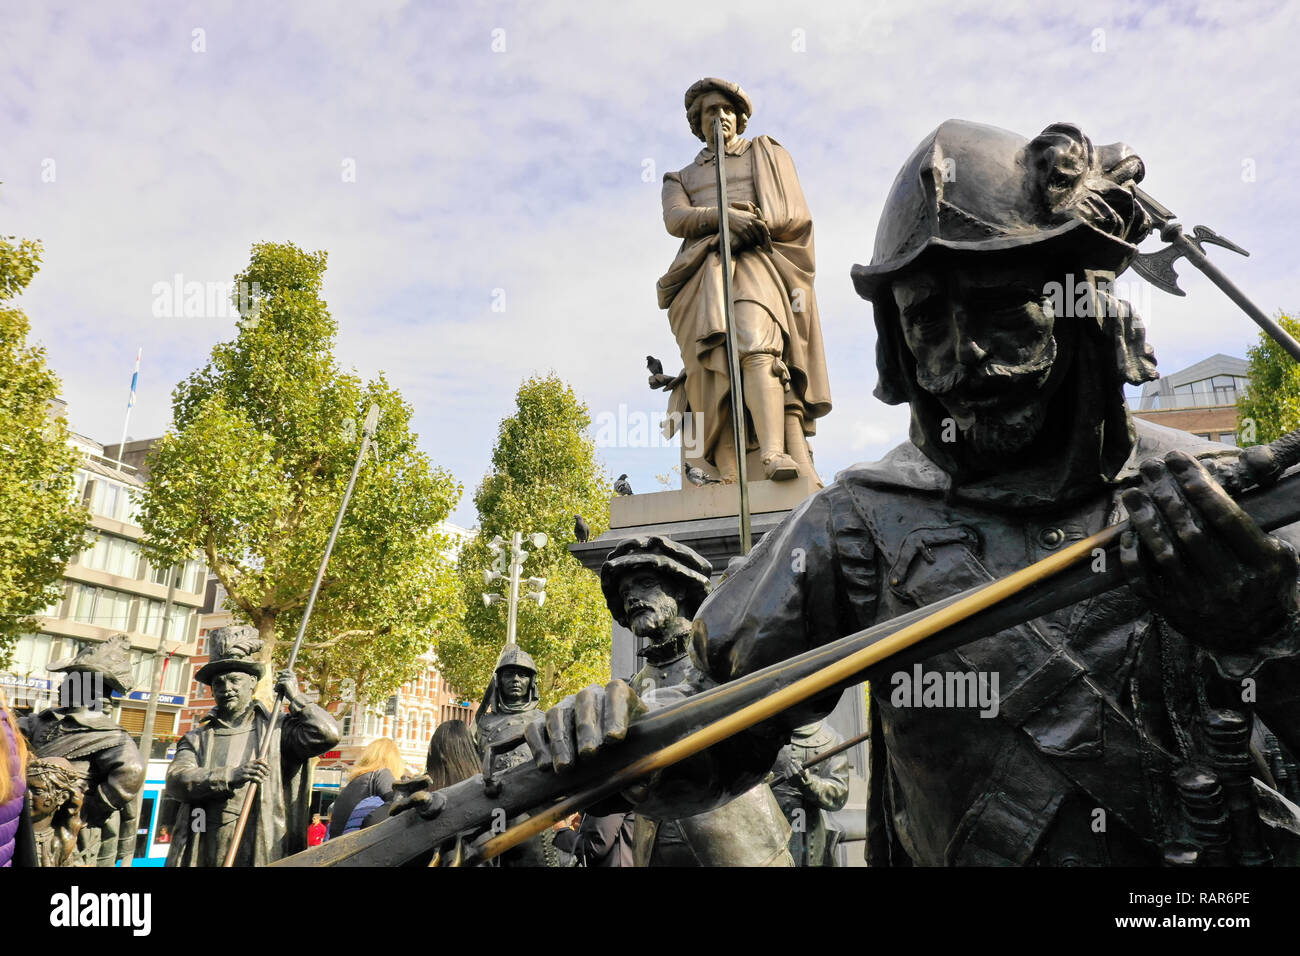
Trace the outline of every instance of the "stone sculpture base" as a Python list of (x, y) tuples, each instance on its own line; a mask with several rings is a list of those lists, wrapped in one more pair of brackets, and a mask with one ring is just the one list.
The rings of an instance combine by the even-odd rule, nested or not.
[[(717, 483), (700, 486), (689, 485), (679, 490), (616, 497), (611, 500), (611, 530), (731, 517), (733, 527), (739, 511), (739, 498), (737, 485)], [(751, 480), (749, 486), (751, 520), (756, 544), (759, 534), (757, 516), (767, 514), (787, 514), (821, 487), (814, 477), (801, 475), (789, 481)], [(660, 533), (676, 538), (671, 532), (642, 530), (641, 534)], [(731, 554), (738, 554), (738, 530), (737, 543)], [(691, 542), (682, 539), (682, 543), (695, 547)], [(713, 561), (713, 556), (706, 553), (706, 557)]]

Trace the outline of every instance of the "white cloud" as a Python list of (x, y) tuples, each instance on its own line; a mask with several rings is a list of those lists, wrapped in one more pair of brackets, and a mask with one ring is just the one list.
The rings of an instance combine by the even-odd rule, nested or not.
[[(879, 208), (898, 168), (920, 138), (946, 117), (966, 117), (1032, 134), (1053, 120), (1076, 120), (1099, 142), (1127, 140), (1147, 161), (1147, 188), (1193, 223), (1207, 223), (1253, 252), (1249, 260), (1218, 249), (1211, 254), (1266, 311), (1295, 306), (1291, 226), (1297, 219), (1295, 120), (1277, 106), (1294, 98), (1285, 68), (1300, 18), (1297, 6), (1150, 5), (1133, 1), (1047, 11), (1040, 5), (859, 4), (675, 3), (630, 6), (316, 3), (100, 7), (92, 4), (24, 5), (6, 13), (0, 57), (9, 69), (10, 100), (0, 105), (0, 230), (45, 240), (45, 266), (23, 303), (65, 384), (75, 427), (104, 440), (117, 440), (135, 348), (146, 348), (133, 435), (156, 434), (168, 424), (168, 391), (231, 331), (228, 321), (152, 319), (151, 286), (179, 272), (198, 281), (229, 281), (256, 240), (286, 240), (331, 252), (325, 293), (340, 324), (339, 359), (369, 375), (383, 368), (414, 405), (423, 447), (473, 489), (522, 376), (554, 368), (598, 411), (623, 403), (651, 410), (664, 400), (643, 386), (645, 353), (680, 365), (652, 286), (676, 249), (659, 220), (657, 176), (688, 163), (699, 147), (686, 130), (681, 92), (702, 74), (724, 75), (742, 82), (757, 102), (751, 132), (773, 134), (793, 152), (817, 225), (820, 300), (835, 409), (815, 439), (819, 469), (825, 476), (902, 438), (907, 416), (873, 400), (872, 317), (847, 280), (851, 264), (869, 260)], [(1148, 334), (1169, 371), (1217, 351), (1243, 355), (1256, 330), (1210, 283), (1184, 266), (1186, 300), (1152, 293)], [(647, 488), (677, 460), (672, 452), (605, 450), (607, 464)], [(507, 312), (489, 310), (492, 289), (506, 289)], [(207, 53), (192, 53), (192, 29), (204, 28)], [(57, 181), (41, 182), (43, 159), (56, 160)], [(506, 52), (492, 53), (492, 30), (505, 30)], [(356, 183), (343, 182), (340, 164), (355, 160)], [(655, 182), (641, 181), (644, 160), (655, 162)], [(804, 30), (806, 53), (793, 49), (794, 30)], [(1254, 162), (1256, 180), (1242, 181), (1243, 161)], [(456, 520), (473, 523), (468, 498)]]

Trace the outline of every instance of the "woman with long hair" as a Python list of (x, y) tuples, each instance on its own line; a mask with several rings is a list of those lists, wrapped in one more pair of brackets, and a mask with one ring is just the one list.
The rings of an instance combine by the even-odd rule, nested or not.
[(0, 690), (0, 868), (13, 865), (19, 830), (25, 811), (27, 749), (23, 735), (19, 731), (4, 695)]
[(365, 817), (375, 809), (393, 799), (393, 783), (406, 773), (406, 766), (394, 741), (387, 737), (379, 737), (369, 744), (349, 774), (348, 781), (331, 810), (330, 837), (334, 838), (360, 828)]
[(462, 721), (444, 721), (437, 726), (430, 742), (426, 763), (426, 771), (432, 782), (431, 790), (439, 790), (472, 776), (480, 771), (479, 760), (467, 723)]

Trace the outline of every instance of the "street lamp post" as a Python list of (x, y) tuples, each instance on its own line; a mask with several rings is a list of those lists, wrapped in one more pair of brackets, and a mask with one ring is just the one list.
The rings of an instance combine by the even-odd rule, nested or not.
[[(496, 592), (485, 592), (482, 597), (485, 607), (505, 601), (508, 605), (507, 632), (506, 644), (516, 643), (517, 617), (522, 568), (530, 553), (523, 548), (523, 532), (514, 531), (512, 535), (509, 551), (503, 538), (496, 536), (489, 542), (488, 547), (495, 557), (492, 567), (483, 571), (484, 583), (489, 586), (495, 581), (506, 578), (508, 582), (508, 597)], [(525, 600), (533, 600), (540, 607), (544, 604), (546, 578), (530, 577), (523, 582), (531, 589), (521, 597)], [(535, 550), (545, 547), (549, 540), (546, 534), (539, 532), (529, 535), (529, 541)]]

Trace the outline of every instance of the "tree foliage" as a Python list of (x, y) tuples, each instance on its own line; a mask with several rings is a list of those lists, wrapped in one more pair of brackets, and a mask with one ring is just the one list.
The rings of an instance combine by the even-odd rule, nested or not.
[(363, 465), (312, 616), (298, 664), (327, 702), (351, 693), (372, 700), (387, 696), (417, 671), (416, 657), (430, 648), (436, 630), (454, 624), (459, 615), (449, 542), (436, 531), (459, 499), (461, 487), (418, 450), (410, 425), (411, 409), (381, 375), (367, 383), (339, 369), (332, 352), (337, 326), (320, 295), (327, 254), (305, 252), (290, 244), (254, 244), (249, 267), (235, 278), (241, 320), (237, 337), (214, 347), (209, 362), (178, 385), (173, 394), (173, 427), (151, 452), (149, 480), (141, 518), (149, 554), (165, 561), (198, 548), (228, 592), (231, 611), (260, 630), (266, 658), (282, 663), (287, 657), (361, 442), (361, 426), (372, 401), (381, 407), (376, 454)]
[(0, 237), (0, 666), (6, 666), (18, 634), (38, 628), (34, 614), (58, 599), (65, 563), (82, 548), (89, 513), (73, 500), (78, 453), (69, 443), (66, 420), (51, 417), (51, 403), (59, 397), (60, 381), (46, 366), (45, 349), (27, 343), (30, 328), (27, 316), (10, 301), (24, 290), (38, 270), (42, 251), (39, 242)]
[[(1300, 364), (1266, 333), (1261, 331), (1258, 344), (1248, 349), (1249, 367), (1247, 393), (1238, 400), (1238, 430), (1242, 445), (1263, 444), (1273, 441), (1300, 426)], [(1294, 337), (1300, 338), (1300, 321), (1280, 313), (1276, 318), (1280, 325)]]
[(463, 548), (460, 559), (461, 596), (465, 610), (462, 630), (445, 634), (437, 643), (440, 670), (454, 687), (477, 697), (487, 684), (506, 635), (506, 604), (485, 608), (480, 597), (487, 589), (506, 593), (507, 582), (484, 586), (483, 573), (493, 562), (487, 543), (498, 534), (508, 542), (513, 531), (548, 534), (549, 545), (532, 553), (523, 567), (523, 577), (545, 577), (546, 602), (542, 607), (521, 598), (517, 621), (517, 642), (538, 661), (540, 693), (544, 707), (592, 683), (608, 681), (610, 662), (610, 619), (596, 575), (583, 567), (565, 548), (575, 540), (574, 514), (583, 515), (594, 537), (608, 528), (611, 489), (588, 433), (591, 414), (568, 385), (553, 374), (528, 378), (517, 391), (516, 414), (501, 421), (490, 470), (475, 494), (480, 533)]

